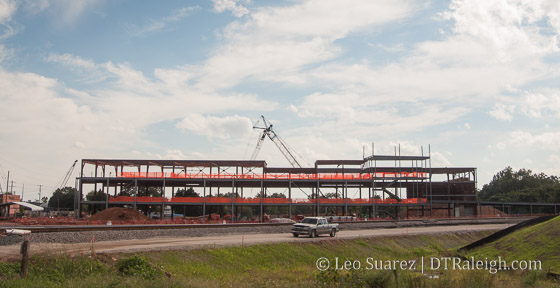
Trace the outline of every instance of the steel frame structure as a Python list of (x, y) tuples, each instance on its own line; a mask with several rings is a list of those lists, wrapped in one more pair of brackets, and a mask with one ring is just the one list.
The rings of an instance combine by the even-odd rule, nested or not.
[[(164, 205), (201, 206), (205, 217), (207, 206), (222, 205), (231, 206), (232, 216), (238, 206), (260, 206), (260, 220), (263, 221), (263, 214), (266, 206), (288, 206), (289, 216), (292, 217), (292, 208), (305, 205), (314, 207), (313, 213), (320, 216), (322, 207), (343, 207), (344, 215), (348, 215), (348, 207), (369, 207), (370, 214), (375, 215), (377, 207), (396, 207), (396, 213), (406, 207), (406, 213), (413, 211), (424, 217), (427, 212), (431, 217), (433, 209), (446, 209), (449, 216), (458, 203), (468, 208), (471, 214), (477, 214), (476, 207), (479, 203), (476, 194), (476, 168), (465, 168), (431, 167), (430, 156), (402, 156), (396, 155), (372, 155), (359, 160), (317, 160), (312, 168), (268, 167), (266, 162), (261, 160), (137, 160), (115, 159), (82, 159), (78, 184), (79, 196), (77, 200), (78, 215), (81, 215), (81, 204), (100, 204), (107, 208), (111, 205), (161, 205), (162, 217)], [(92, 185), (95, 194), (100, 186), (106, 194), (104, 201), (83, 201), (84, 185)], [(202, 189), (202, 198), (185, 197), (175, 197), (175, 188), (192, 187)], [(138, 192), (141, 187), (161, 187), (162, 194), (161, 198), (149, 197), (138, 197)], [(268, 188), (281, 188), (288, 191), (285, 200), (272, 200), (266, 197)], [(295, 199), (292, 194), (294, 189), (310, 189), (311, 193), (306, 200)], [(246, 188), (258, 189), (260, 197), (247, 199), (243, 195)], [(116, 196), (126, 187), (135, 189), (133, 197)], [(326, 199), (323, 190), (336, 189), (336, 199)], [(231, 191), (231, 199), (220, 197), (220, 189)], [(349, 197), (348, 189), (357, 189), (360, 198)], [(437, 181), (432, 178), (443, 175), (447, 181)], [(367, 190), (367, 198), (362, 198), (362, 190)], [(171, 198), (166, 198), (169, 194), (171, 189)]]

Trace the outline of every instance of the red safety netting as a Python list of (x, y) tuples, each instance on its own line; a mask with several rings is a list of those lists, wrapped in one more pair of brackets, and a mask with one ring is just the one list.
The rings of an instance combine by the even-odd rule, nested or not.
[(174, 178), (197, 179), (205, 178), (214, 179), (283, 179), (306, 180), (370, 180), (374, 178), (400, 178), (404, 177), (413, 178), (425, 178), (427, 173), (423, 172), (405, 172), (395, 173), (383, 172), (367, 174), (348, 173), (342, 174), (276, 174), (272, 173), (262, 174), (237, 174), (227, 173), (211, 174), (199, 173), (195, 174), (189, 173), (180, 173), (144, 172), (119, 172), (116, 177), (135, 178)]
[[(202, 197), (174, 197), (170, 199), (167, 198), (142, 196), (136, 198), (136, 203), (159, 203), (163, 202), (170, 203), (203, 203), (204, 201), (209, 204), (216, 204), (231, 203), (233, 198), (229, 197), (206, 197), (206, 200)], [(345, 199), (341, 198), (337, 199), (320, 198), (320, 204), (373, 204), (372, 199)], [(400, 202), (396, 199), (375, 199), (375, 204), (418, 204), (427, 203), (427, 198), (420, 198), (402, 199)], [(263, 198), (262, 202), (266, 204), (286, 204), (290, 203), (290, 199), (286, 198)], [(241, 198), (237, 197), (233, 199), (235, 204), (242, 204), (261, 203), (261, 198)], [(128, 196), (109, 197), (109, 203), (119, 202), (134, 203), (134, 197)], [(318, 199), (292, 199), (292, 203), (297, 204), (316, 204)]]

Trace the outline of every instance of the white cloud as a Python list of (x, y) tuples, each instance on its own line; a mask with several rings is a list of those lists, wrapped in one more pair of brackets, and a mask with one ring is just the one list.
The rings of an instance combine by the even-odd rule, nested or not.
[(526, 145), (534, 147), (539, 149), (546, 150), (560, 151), (560, 145), (557, 144), (560, 143), (560, 132), (548, 132), (540, 134), (533, 134), (529, 132), (521, 131), (515, 131), (510, 134), (510, 140), (512, 144), (521, 145)]
[(45, 61), (59, 63), (65, 65), (69, 67), (73, 67), (85, 69), (94, 69), (96, 65), (92, 60), (86, 59), (66, 53), (67, 54), (60, 54), (52, 53), (45, 57)]
[(498, 142), (495, 146), (501, 150), (508, 148), (519, 147), (535, 149), (539, 151), (560, 151), (560, 145), (557, 144), (560, 143), (560, 132), (548, 132), (537, 134), (525, 131), (518, 130), (509, 133), (506, 140)]
[(242, 5), (238, 3), (241, 2), (245, 2), (247, 1), (231, 0), (211, 0), (215, 3), (213, 8), (215, 12), (220, 13), (221, 13), (227, 10), (227, 11), (231, 11), (233, 15), (239, 18), (249, 13), (249, 10), (245, 7)]
[(432, 152), (431, 155), (432, 167), (450, 167), (454, 166), (452, 164), (442, 153), (438, 152)]
[(345, 37), (351, 33), (356, 33), (408, 17), (412, 12), (412, 8), (407, 1), (359, 1), (350, 5), (345, 1), (338, 0), (334, 1), (304, 1), (288, 7), (264, 7), (238, 21), (231, 23), (221, 34), (226, 41), (225, 45), (216, 51), (202, 68), (204, 73), (201, 77), (201, 82), (212, 81), (218, 90), (232, 87), (244, 80), (250, 80), (284, 83), (294, 83), (301, 84), (305, 82), (305, 76), (300, 73), (306, 70), (308, 65), (332, 59), (342, 51), (334, 42)]
[(5, 47), (6, 46), (0, 44), (0, 63), (4, 62), (7, 59), (11, 58), (13, 55), (13, 49), (9, 49)]
[[(544, 57), (558, 52), (558, 35), (556, 30), (551, 33), (541, 26), (543, 21), (553, 21), (557, 9), (543, 10), (541, 3), (529, 2), (521, 5), (519, 1), (453, 1), (445, 17), (452, 22), (452, 30), (439, 41), (424, 41), (412, 47), (405, 57), (384, 66), (374, 66), (365, 61), (359, 64), (333, 61), (296, 77), (320, 84), (333, 92), (311, 94), (298, 108), (299, 117), (310, 117), (354, 119), (354, 123), (367, 121), (366, 113), (357, 113), (360, 109), (371, 111), (378, 123), (391, 116), (396, 123), (414, 122), (400, 116), (402, 107), (411, 106), (431, 107), (432, 112), (442, 113), (427, 116), (430, 121), (420, 119), (421, 123), (439, 124), (436, 117), (443, 115), (450, 121), (454, 121), (474, 107), (482, 109), (499, 101), (488, 114), (499, 120), (512, 120), (517, 107), (528, 107), (522, 111), (532, 117), (538, 117), (542, 111), (553, 110), (546, 107), (557, 107), (557, 96), (545, 96), (546, 100), (536, 101), (530, 100), (522, 106), (518, 99), (522, 99), (524, 92), (517, 92), (515, 96), (503, 96), (537, 81), (554, 84), (557, 73), (551, 73), (551, 65), (545, 62)], [(465, 107), (461, 113), (445, 112), (447, 107)], [(376, 111), (378, 106), (385, 108)]]
[(513, 113), (515, 110), (515, 106), (513, 105), (505, 105), (500, 103), (496, 103), (491, 111), (489, 111), (489, 114), (496, 119), (499, 120), (509, 121), (513, 119)]
[(65, 25), (70, 25), (77, 21), (81, 17), (84, 12), (86, 12), (105, 0), (57, 0), (55, 1), (49, 1), (50, 5), (44, 5), (40, 7), (44, 9), (47, 7), (53, 9), (53, 15), (57, 15), (54, 19), (58, 25), (67, 26)]
[(0, 24), (3, 24), (10, 21), (12, 16), (15, 12), (17, 9), (17, 5), (16, 1), (10, 0), (1, 0), (0, 3)]
[(45, 10), (50, 6), (50, 4), (49, 0), (24, 0), (22, 1), (24, 10), (25, 10), (31, 14), (37, 14), (44, 11)]
[[(135, 119), (139, 115), (145, 115), (134, 122), (125, 124), (135, 128), (119, 128), (129, 130), (135, 130), (157, 122), (170, 121), (181, 118), (190, 113), (222, 113), (228, 111), (269, 111), (278, 105), (274, 102), (261, 100), (257, 95), (237, 93), (219, 93), (215, 92), (212, 85), (201, 85), (198, 81), (200, 73), (195, 67), (180, 67), (176, 69), (156, 69), (151, 77), (135, 69), (126, 63), (116, 63), (108, 62), (99, 64), (87, 59), (69, 54), (50, 54), (44, 60), (48, 62), (58, 63), (84, 75), (86, 81), (105, 81), (101, 87), (85, 93), (71, 89), (69, 93), (78, 97), (77, 101), (91, 106), (93, 109), (103, 111), (117, 119)], [(129, 109), (132, 102), (135, 109)]]
[(548, 175), (556, 175), (556, 176), (560, 175), (560, 155), (556, 154), (553, 154), (548, 156), (547, 162), (549, 163), (548, 166), (542, 171)]
[(524, 97), (520, 99), (520, 108), (523, 113), (531, 118), (541, 118), (546, 115), (551, 114), (560, 119), (560, 90), (546, 89), (538, 92), (527, 93)]
[[(10, 73), (0, 69), (0, 101), (5, 105), (9, 105), (10, 109), (0, 115), (0, 151), (10, 151), (2, 155), (18, 165), (29, 168), (25, 172), (15, 166), (12, 170), (15, 175), (20, 175), (29, 171), (43, 171), (37, 174), (33, 173), (26, 181), (33, 181), (38, 184), (42, 184), (54, 189), (53, 185), (58, 181), (74, 160), (95, 155), (109, 155), (128, 141), (143, 141), (137, 135), (125, 133), (116, 133), (111, 130), (112, 121), (102, 113), (95, 113), (89, 107), (75, 104), (72, 100), (59, 94), (61, 86), (56, 80), (31, 73)], [(83, 151), (83, 143), (87, 143), (87, 151)]]
[(146, 152), (144, 153), (137, 151), (133, 152), (139, 157), (149, 159), (157, 159), (174, 160), (195, 159), (199, 159), (198, 157), (194, 157), (185, 155), (181, 150), (175, 149), (169, 149), (171, 150), (166, 150), (164, 154), (163, 155), (155, 153)]
[(252, 132), (252, 123), (249, 118), (236, 115), (223, 117), (207, 116), (206, 117), (199, 114), (191, 114), (183, 119), (182, 121), (176, 124), (177, 128), (190, 131), (198, 135), (202, 135), (211, 138), (223, 139), (238, 138), (245, 138)]
[(137, 36), (141, 36), (148, 33), (164, 29), (168, 25), (171, 23), (178, 22), (184, 18), (192, 14), (191, 13), (201, 8), (198, 6), (191, 6), (187, 7), (176, 9), (166, 16), (158, 19), (149, 19), (149, 24), (145, 26), (141, 27), (136, 27), (133, 25), (128, 25), (128, 29), (133, 35)]
[(515, 114), (519, 114), (530, 118), (531, 119), (539, 119), (552, 116), (556, 118), (560, 118), (560, 90), (552, 88), (544, 88), (540, 87), (529, 91), (516, 91), (514, 96), (510, 96), (500, 97), (502, 103), (496, 103), (493, 108), (489, 113), (490, 115), (499, 120), (504, 120), (508, 121), (512, 120)]
[[(458, 0), (452, 2), (450, 6), (451, 10), (445, 13), (446, 18), (456, 21), (453, 29), (455, 33), (472, 37), (488, 45), (494, 50), (499, 61), (508, 61), (515, 57), (522, 57), (527, 53), (540, 53), (550, 51), (558, 51), (558, 38), (552, 35), (558, 34), (560, 26), (555, 26), (560, 10), (558, 2), (553, 0), (543, 1), (531, 1), (519, 0), (505, 1), (495, 0), (491, 1), (483, 0), (470, 1)], [(534, 29), (539, 21), (549, 21), (555, 32), (551, 35), (539, 29)]]
[(12, 17), (15, 13), (17, 9), (17, 2), (12, 0), (0, 0), (0, 40), (7, 38), (15, 34), (16, 30), (12, 26), (10, 22), (12, 21)]
[(51, 53), (42, 59), (46, 62), (59, 64), (71, 70), (75, 75), (77, 81), (81, 81), (85, 83), (98, 83), (106, 80), (113, 76), (106, 68), (105, 65), (96, 64), (93, 60), (89, 59), (85, 59), (68, 53), (62, 54)]

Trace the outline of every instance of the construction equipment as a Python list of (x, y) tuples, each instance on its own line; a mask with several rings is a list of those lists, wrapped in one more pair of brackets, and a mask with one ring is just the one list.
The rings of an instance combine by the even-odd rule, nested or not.
[(263, 122), (264, 127), (253, 126), (253, 129), (261, 129), (262, 131), (254, 151), (252, 152), (251, 160), (255, 160), (261, 148), (265, 138), (268, 137), (277, 147), (284, 156), (290, 163), (294, 168), (302, 168), (302, 166), (295, 156), (295, 153), (290, 150), (288, 146), (280, 137), (277, 132), (273, 129), (273, 125), (269, 122), (261, 115)]
[(77, 164), (78, 160), (75, 160), (75, 161), (68, 171), (64, 177), (61, 181), (59, 187), (59, 189), (61, 189), (65, 187), (71, 176), (76, 164)]

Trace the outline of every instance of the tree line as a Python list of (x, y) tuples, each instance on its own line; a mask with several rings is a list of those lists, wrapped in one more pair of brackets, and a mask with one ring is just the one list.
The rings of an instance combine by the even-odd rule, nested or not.
[(492, 180), (481, 189), (478, 194), (479, 199), (483, 201), (512, 202), (532, 202), (555, 203), (560, 203), (560, 179), (556, 176), (549, 176), (543, 173), (534, 173), (530, 170), (526, 169), (522, 169), (515, 171), (509, 166), (504, 169), (493, 176)]

